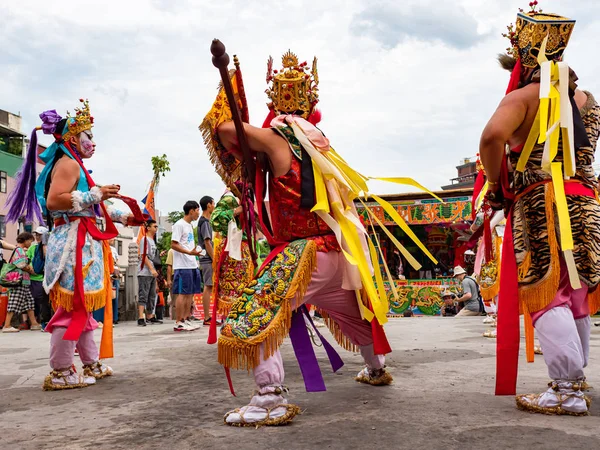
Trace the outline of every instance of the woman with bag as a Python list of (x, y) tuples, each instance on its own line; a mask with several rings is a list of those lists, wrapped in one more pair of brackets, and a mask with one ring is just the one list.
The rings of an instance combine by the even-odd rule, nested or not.
[(30, 330), (40, 330), (41, 328), (36, 319), (34, 313), (34, 300), (31, 294), (30, 287), (30, 276), (33, 272), (30, 262), (26, 254), (27, 250), (35, 239), (31, 233), (25, 232), (18, 235), (17, 240), (17, 246), (13, 252), (8, 262), (7, 267), (2, 269), (1, 279), (2, 285), (9, 288), (9, 299), (6, 318), (2, 332), (7, 333), (19, 332), (19, 329), (12, 327), (11, 322), (13, 315), (26, 312), (31, 323)]

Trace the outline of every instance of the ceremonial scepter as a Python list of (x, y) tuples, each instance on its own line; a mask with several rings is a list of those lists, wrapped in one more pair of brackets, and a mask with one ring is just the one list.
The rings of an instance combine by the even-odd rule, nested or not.
[(251, 154), (250, 149), (244, 129), (241, 114), (233, 90), (229, 76), (228, 65), (230, 61), (229, 55), (226, 53), (226, 49), (223, 43), (217, 39), (213, 39), (210, 49), (213, 56), (212, 59), (213, 64), (219, 71), (232, 114), (232, 119), (234, 123), (238, 140), (238, 145), (242, 152), (244, 159), (244, 177), (249, 183), (253, 182), (255, 175), (255, 164)]
[[(217, 39), (213, 39), (210, 49), (213, 56), (212, 59), (213, 64), (219, 71), (223, 85), (230, 108), (232, 116), (232, 120), (234, 124), (238, 141), (238, 146), (242, 153), (243, 157), (243, 173), (244, 183), (241, 202), (243, 211), (244, 223), (244, 228), (249, 242), (249, 248), (253, 262), (256, 264), (257, 258), (254, 246), (254, 241), (253, 226), (251, 218), (252, 213), (248, 207), (252, 199), (249, 186), (254, 182), (256, 173), (256, 166), (248, 142), (244, 129), (242, 117), (235, 96), (229, 75), (228, 65), (230, 61), (229, 56), (223, 43)], [(243, 85), (241, 85), (240, 96), (243, 96)], [(239, 72), (239, 65), (236, 60), (236, 67)]]

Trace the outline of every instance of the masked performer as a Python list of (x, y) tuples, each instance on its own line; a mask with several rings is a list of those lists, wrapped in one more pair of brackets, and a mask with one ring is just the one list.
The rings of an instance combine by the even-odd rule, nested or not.
[[(128, 224), (134, 224), (131, 216), (112, 209), (107, 211), (102, 201), (118, 196), (119, 185), (96, 186), (82, 162), (93, 156), (96, 147), (92, 134), (93, 118), (90, 114), (88, 102), (81, 99), (82, 107), (76, 109), (76, 115), (62, 118), (53, 110), (41, 113), (43, 133), (52, 135), (56, 140), (39, 157), (46, 164), (36, 183), (35, 167), (37, 143), (36, 130), (33, 131), (26, 163), (20, 173), (11, 203), (9, 218), (15, 220), (24, 215), (27, 220), (43, 221), (42, 212), (54, 227), (48, 241), (46, 254), (44, 288), (49, 294), (56, 313), (45, 329), (52, 334), (50, 344), (50, 365), (52, 370), (43, 383), (44, 390), (54, 390), (85, 387), (113, 373), (112, 369), (99, 361), (100, 357), (112, 357), (112, 285), (110, 275), (113, 271), (111, 252), (108, 241), (118, 235), (113, 220)], [(92, 311), (105, 307), (105, 313), (100, 352), (93, 339), (93, 330), (99, 326), (92, 316)], [(73, 360), (76, 348), (84, 365), (81, 373), (74, 371)], [(105, 231), (100, 230), (96, 225), (97, 216), (105, 219)]]
[[(367, 366), (356, 377), (357, 381), (374, 385), (391, 384), (392, 376), (385, 368), (385, 354), (391, 351), (382, 328), (389, 308), (379, 270), (375, 271), (377, 287), (373, 281), (373, 260), (377, 261), (377, 251), (369, 239), (353, 204), (360, 192), (367, 193), (366, 178), (357, 173), (330, 147), (328, 139), (315, 126), (321, 116), (314, 108), (318, 100), (316, 57), (311, 67), (305, 62), (301, 64), (293, 53), (288, 52), (282, 57), (283, 69), (273, 71), (270, 58), (267, 79), (270, 112), (263, 129), (244, 124), (244, 130), (257, 165), (255, 184), (258, 215), (262, 231), (273, 249), (252, 281), (243, 287), (241, 297), (233, 304), (219, 334), (219, 362), (228, 368), (253, 369), (257, 390), (249, 405), (226, 414), (225, 423), (238, 426), (278, 425), (290, 422), (300, 409), (284, 398), (284, 372), (279, 347), (289, 332), (309, 391), (325, 390), (302, 314), (308, 315), (304, 303), (310, 303), (321, 310), (336, 339), (344, 348), (360, 351)], [(237, 142), (236, 131), (225, 94), (222, 90), (201, 126), (210, 155), (217, 171), (230, 188), (240, 177), (242, 154)], [(414, 237), (395, 209), (377, 196), (372, 197)], [(231, 78), (232, 87), (238, 95), (243, 90), (239, 70)], [(267, 185), (269, 194), (269, 214), (263, 201)], [(341, 361), (330, 355), (334, 371), (341, 366)]]
[(524, 410), (549, 414), (583, 415), (588, 413), (589, 400), (581, 391), (585, 387), (584, 369), (588, 361), (590, 336), (590, 313), (597, 311), (600, 297), (596, 288), (600, 280), (600, 207), (597, 197), (597, 183), (593, 167), (595, 150), (600, 122), (600, 109), (591, 93), (577, 89), (575, 73), (561, 60), (575, 24), (574, 20), (536, 10), (537, 1), (533, 1), (533, 11), (518, 14), (515, 28), (509, 27), (510, 55), (500, 57), (502, 65), (513, 71), (507, 94), (482, 133), (480, 153), (491, 186), (487, 198), (493, 208), (500, 208), (504, 203), (507, 222), (503, 246), (498, 317), (497, 348), (498, 363), (496, 394), (515, 394), (519, 340), (519, 312), (530, 315), (538, 336), (551, 380), (549, 389), (541, 394), (517, 396), (517, 406)]

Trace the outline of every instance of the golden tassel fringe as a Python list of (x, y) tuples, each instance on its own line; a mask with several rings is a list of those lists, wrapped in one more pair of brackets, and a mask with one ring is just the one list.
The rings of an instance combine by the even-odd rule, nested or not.
[(329, 329), (335, 340), (341, 347), (350, 352), (358, 353), (360, 350), (358, 346), (352, 343), (350, 339), (343, 333), (340, 327), (326, 312), (319, 309), (319, 313), (321, 314), (323, 318), (325, 323)]
[(518, 268), (518, 280), (519, 282), (523, 280), (526, 276), (531, 266), (531, 252), (527, 252), (523, 261), (519, 267)]
[[(67, 313), (73, 310), (73, 301), (74, 293), (73, 291), (69, 291), (61, 287), (57, 283), (50, 292), (50, 299), (55, 310), (60, 306), (64, 308)], [(84, 295), (84, 300), (86, 307), (86, 311), (92, 312), (105, 306), (106, 298), (106, 294), (104, 289), (93, 292), (86, 292)]]
[(268, 327), (257, 336), (246, 340), (228, 337), (221, 335), (218, 342), (218, 363), (233, 369), (245, 369), (249, 371), (257, 367), (260, 362), (260, 344), (264, 343), (264, 359), (268, 358), (274, 354), (287, 336), (291, 327), (292, 305), (292, 300), (301, 301), (304, 296), (312, 278), (312, 273), (316, 267), (316, 243), (308, 241), (300, 259), (286, 296), (282, 299), (279, 311)]
[(494, 284), (486, 288), (487, 287), (480, 286), (480, 291), (481, 295), (484, 300), (493, 300), (499, 293), (500, 288), (499, 277), (498, 278)]
[(545, 196), (547, 228), (548, 240), (551, 255), (550, 258), (550, 265), (547, 272), (542, 279), (535, 283), (525, 286), (519, 286), (520, 313), (523, 314), (523, 310), (532, 313), (539, 311), (547, 307), (554, 299), (560, 283), (560, 264), (559, 247), (556, 232), (554, 209), (554, 193), (552, 184), (548, 183), (545, 187), (546, 191)]
[[(217, 129), (220, 124), (232, 120), (232, 114), (227, 102), (225, 93), (220, 84), (218, 95), (209, 112), (205, 117), (199, 127), (212, 164), (218, 174), (229, 188), (236, 196), (241, 197), (241, 195), (235, 184), (236, 181), (241, 179), (241, 163), (238, 162), (232, 172), (228, 173), (220, 159), (217, 151), (218, 143)], [(236, 69), (231, 69), (229, 74), (235, 94), (237, 95), (237, 84), (234, 75)]]

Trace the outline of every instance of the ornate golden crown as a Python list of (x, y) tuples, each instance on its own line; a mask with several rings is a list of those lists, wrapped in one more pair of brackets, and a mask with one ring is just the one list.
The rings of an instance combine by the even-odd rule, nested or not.
[(67, 110), (67, 122), (68, 130), (62, 138), (66, 141), (71, 137), (76, 136), (80, 133), (93, 127), (94, 118), (90, 115), (89, 104), (89, 100), (79, 99), (83, 106), (82, 108), (75, 108), (76, 115), (73, 118)]
[(511, 46), (507, 50), (509, 55), (521, 60), (522, 66), (534, 69), (538, 64), (537, 59), (542, 42), (547, 36), (546, 55), (548, 59), (553, 60), (560, 59), (567, 45), (576, 21), (553, 13), (543, 13), (541, 9), (536, 11), (537, 0), (530, 3), (532, 10), (526, 14), (521, 9), (517, 17), (516, 26), (508, 25), (508, 33), (502, 34), (511, 41)]
[(282, 57), (282, 62), (283, 68), (279, 71), (273, 69), (273, 60), (271, 56), (268, 61), (268, 67), (266, 80), (268, 84), (272, 82), (272, 85), (265, 91), (272, 102), (268, 106), (278, 114), (287, 113), (300, 115), (305, 118), (309, 116), (315, 106), (318, 102), (318, 87), (317, 57), (314, 58), (312, 68), (307, 67), (307, 62), (299, 63), (298, 57), (289, 50)]

